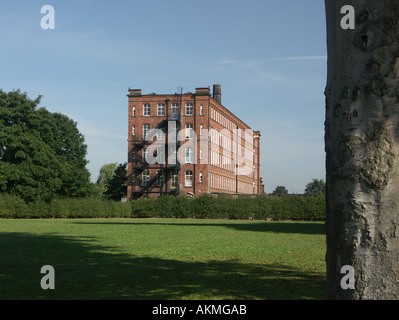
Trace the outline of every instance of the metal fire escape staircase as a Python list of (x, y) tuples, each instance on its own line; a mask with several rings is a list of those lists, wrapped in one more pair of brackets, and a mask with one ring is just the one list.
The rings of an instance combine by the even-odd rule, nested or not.
[[(174, 188), (168, 189), (168, 182), (171, 177), (172, 171), (180, 171), (180, 165), (177, 160), (174, 164), (169, 164), (166, 155), (166, 164), (161, 164), (151, 165), (144, 159), (142, 157), (136, 156), (133, 162), (133, 171), (136, 177), (141, 174), (146, 170), (153, 169), (158, 169), (157, 174), (144, 184), (143, 183), (142, 179), (135, 179), (135, 183), (133, 185), (132, 199), (137, 199), (145, 195), (148, 196), (149, 193), (168, 194), (178, 195), (180, 191), (178, 185)], [(173, 114), (169, 118), (169, 100), (166, 100), (166, 118), (161, 121), (154, 129), (162, 129), (165, 135), (165, 150), (168, 150), (168, 146), (169, 142), (168, 139), (169, 121), (176, 121), (176, 132), (178, 132), (180, 128), (180, 115)], [(151, 144), (151, 141), (144, 140), (133, 140), (133, 147), (136, 153), (141, 150), (147, 145)], [(163, 174), (164, 178), (163, 184), (155, 184), (157, 183)], [(176, 151), (180, 144), (177, 140), (176, 140)], [(160, 189), (157, 191), (152, 191), (155, 189)], [(182, 100), (180, 96), (180, 105)]]

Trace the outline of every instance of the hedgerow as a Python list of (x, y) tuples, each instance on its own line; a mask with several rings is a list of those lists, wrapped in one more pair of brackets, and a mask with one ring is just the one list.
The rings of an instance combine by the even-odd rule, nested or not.
[(230, 197), (215, 197), (211, 195), (205, 195), (195, 198), (179, 196), (164, 195), (156, 199), (141, 199), (123, 203), (109, 200), (93, 199), (56, 199), (49, 202), (39, 201), (27, 203), (17, 196), (5, 194), (0, 194), (0, 218), (110, 218), (114, 217), (133, 218), (148, 218), (152, 217), (173, 218), (221, 219), (285, 220), (324, 221), (326, 217), (325, 200), (324, 195), (316, 196), (290, 195), (282, 197), (267, 195), (252, 197), (248, 196)]
[(254, 197), (246, 197), (244, 196), (235, 198), (229, 197), (221, 197), (217, 198), (210, 195), (204, 195), (193, 199), (188, 197), (175, 197), (166, 195), (155, 199), (141, 199), (132, 201), (132, 217), (164, 217), (187, 218), (229, 219), (286, 220), (324, 221), (326, 216), (325, 205), (325, 199), (324, 195), (316, 196), (290, 195), (282, 197), (265, 195)]
[(31, 202), (27, 203), (17, 196), (5, 194), (0, 194), (0, 218), (92, 218), (131, 217), (132, 215), (132, 211), (131, 204), (97, 199), (57, 199), (50, 202), (40, 201)]

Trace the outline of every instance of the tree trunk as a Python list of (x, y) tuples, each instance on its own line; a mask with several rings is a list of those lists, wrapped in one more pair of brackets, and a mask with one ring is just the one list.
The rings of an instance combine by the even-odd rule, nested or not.
[[(325, 134), (327, 219), (326, 223), (327, 243), (327, 299), (399, 299), (399, 157), (399, 93), (398, 89), (399, 73), (399, 0), (363, 0), (349, 1), (355, 10), (355, 29), (341, 29), (341, 20), (346, 15), (341, 13), (341, 8), (349, 2), (345, 0), (325, 0), (327, 23), (328, 69), (326, 91), (326, 111)], [(352, 266), (354, 271), (354, 289), (346, 288), (340, 284), (345, 274), (341, 274), (341, 268), (346, 265)]]

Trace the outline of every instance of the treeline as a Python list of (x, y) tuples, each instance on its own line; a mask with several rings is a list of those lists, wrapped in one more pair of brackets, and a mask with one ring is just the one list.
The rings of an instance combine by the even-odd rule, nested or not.
[(41, 96), (33, 100), (19, 90), (8, 92), (0, 91), (0, 218), (45, 218), (138, 217), (214, 218), (293, 220), (325, 220), (324, 181), (315, 179), (306, 186), (305, 196), (289, 195), (285, 187), (279, 185), (271, 195), (264, 195), (256, 197), (218, 198), (208, 195), (195, 198), (163, 196), (155, 200), (145, 199), (124, 203), (119, 201), (126, 196), (127, 182), (126, 164), (113, 163), (104, 165), (95, 184), (90, 182), (90, 174), (86, 167), (87, 146), (83, 136), (77, 128), (77, 123), (65, 115), (58, 113), (52, 113), (43, 107), (39, 107)]
[(290, 195), (282, 197), (267, 195), (263, 195), (255, 197), (240, 197), (236, 198), (226, 197), (217, 198), (210, 195), (205, 195), (197, 198), (181, 197), (176, 197), (168, 195), (162, 196), (157, 199), (141, 199), (128, 202), (119, 202), (92, 198), (86, 199), (57, 199), (50, 201), (38, 201), (27, 203), (22, 199), (16, 196), (4, 194), (0, 194), (0, 218), (120, 218), (149, 218), (153, 217), (170, 218), (222, 219), (284, 220), (313, 221), (324, 221), (326, 216), (325, 209), (325, 199), (324, 195), (314, 196)]

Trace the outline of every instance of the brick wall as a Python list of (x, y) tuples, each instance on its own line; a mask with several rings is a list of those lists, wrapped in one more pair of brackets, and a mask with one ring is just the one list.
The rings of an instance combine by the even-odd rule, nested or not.
[[(242, 121), (210, 96), (210, 88), (197, 88), (195, 93), (167, 95), (142, 95), (139, 89), (129, 90), (128, 117), (128, 198), (132, 191), (138, 191), (141, 187), (137, 185), (132, 185), (132, 173), (136, 172), (135, 182), (140, 181), (142, 172), (142, 163), (136, 159), (142, 158), (143, 147), (136, 145), (143, 140), (143, 125), (149, 125), (151, 129), (156, 128), (166, 118), (166, 114), (171, 119), (171, 108), (174, 103), (179, 104), (180, 123), (178, 140), (181, 140), (178, 154), (182, 162), (180, 168), (178, 180), (181, 194), (191, 194), (200, 195), (206, 193), (238, 193), (251, 194), (261, 192), (259, 172), (259, 142), (258, 138), (247, 141), (241, 138), (237, 139), (232, 130), (238, 128), (243, 131), (250, 128)], [(240, 165), (246, 164), (249, 174), (236, 176), (236, 159)], [(185, 140), (186, 132), (186, 125), (192, 125), (195, 140)], [(185, 154), (186, 148), (191, 148), (193, 155), (193, 163), (185, 164)], [(224, 137), (223, 143), (218, 143), (221, 139), (209, 141), (211, 130), (218, 132), (219, 138), (223, 133)], [(161, 167), (157, 164), (146, 168), (152, 178)], [(186, 172), (192, 173), (192, 187), (188, 187), (185, 182)], [(156, 186), (148, 196), (153, 197), (158, 197), (162, 189)], [(165, 108), (165, 115), (159, 116), (157, 110), (158, 104), (163, 104)], [(166, 177), (166, 189), (171, 191), (171, 171)], [(192, 115), (186, 115), (185, 104), (192, 104)], [(150, 108), (149, 117), (143, 114), (145, 104), (149, 104)], [(251, 158), (245, 162), (245, 147)], [(226, 152), (226, 147), (229, 142), (230, 147)], [(134, 126), (135, 135), (131, 134)], [(164, 155), (168, 155), (167, 149)], [(132, 160), (134, 155), (136, 160)]]

